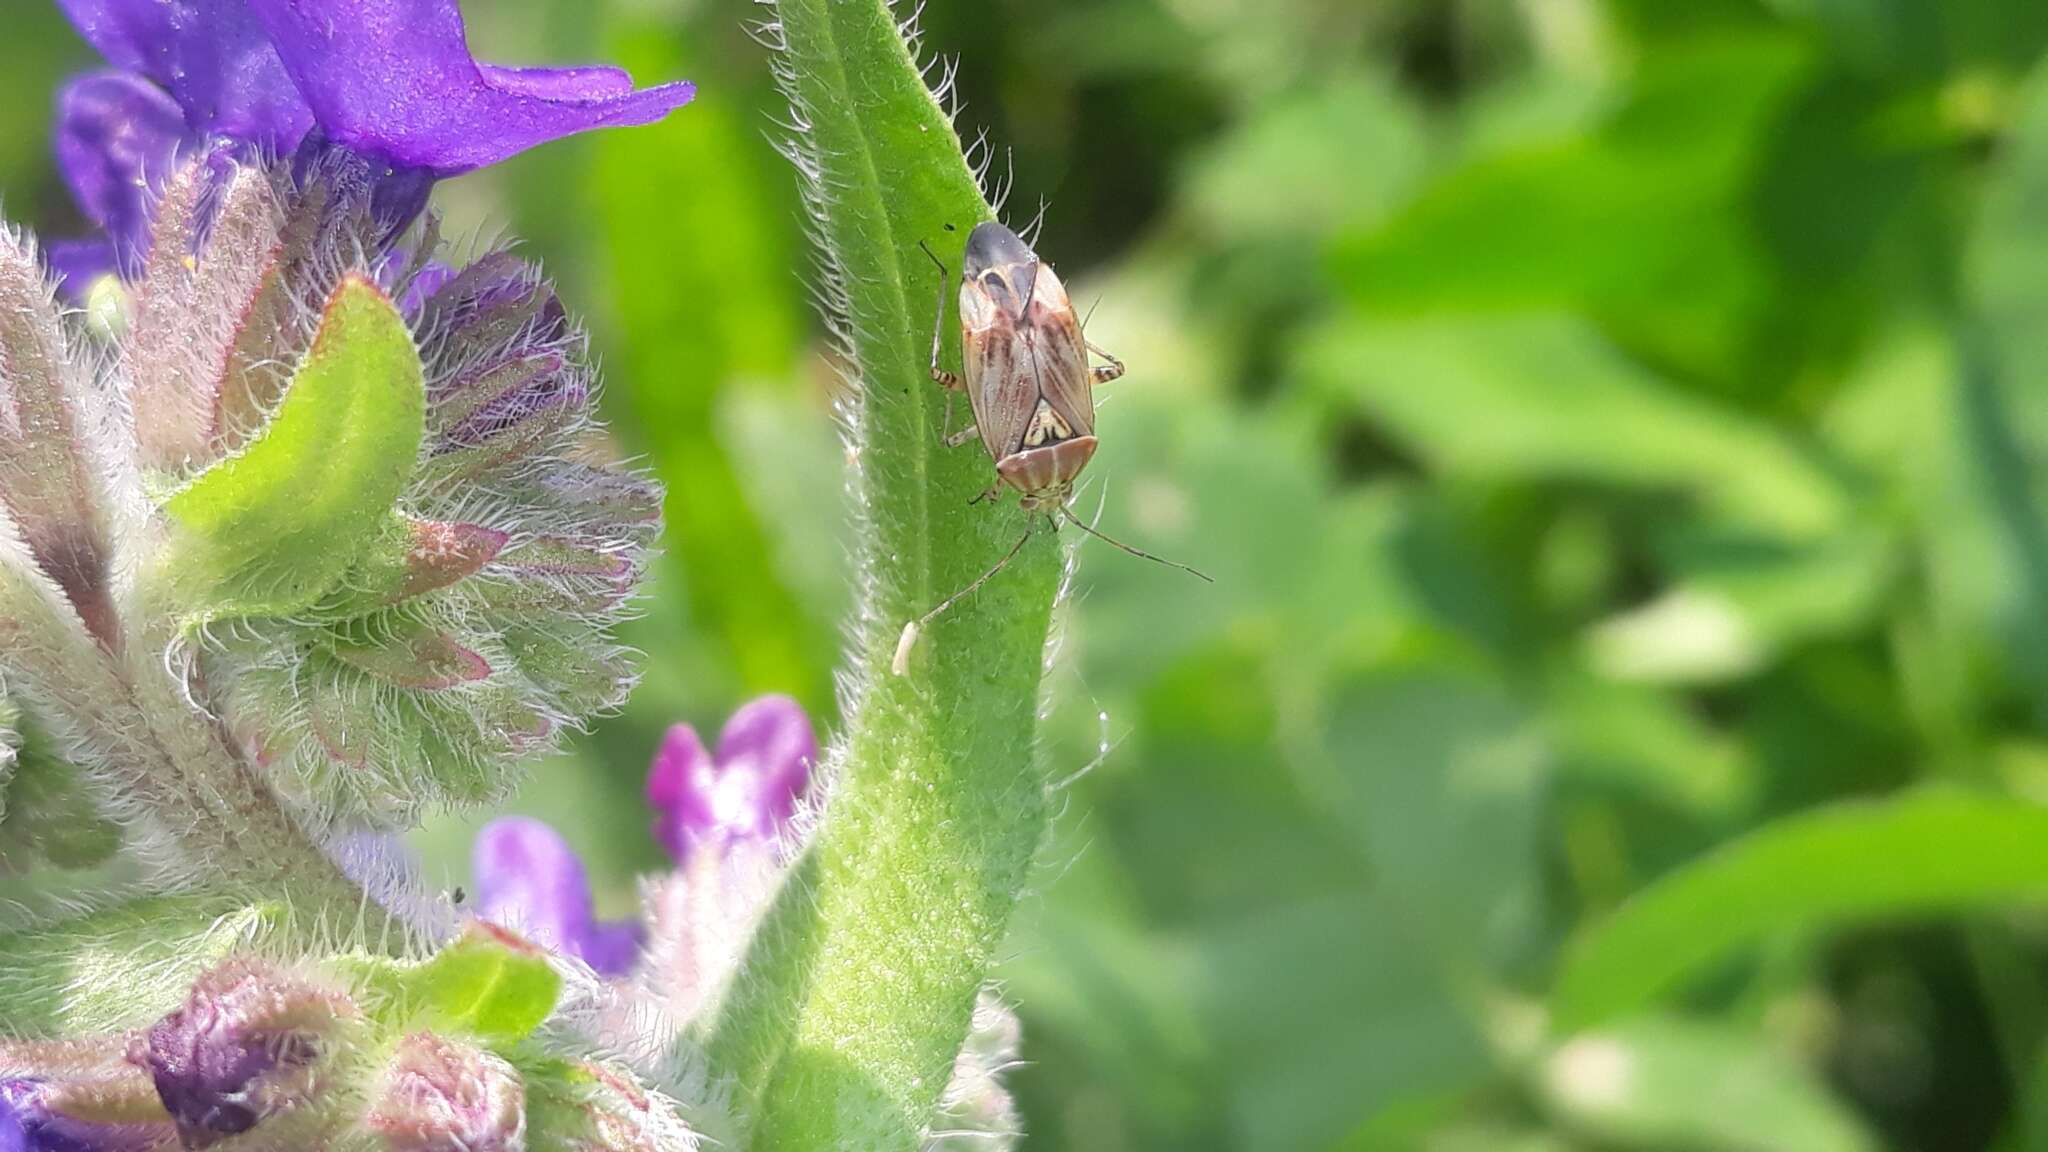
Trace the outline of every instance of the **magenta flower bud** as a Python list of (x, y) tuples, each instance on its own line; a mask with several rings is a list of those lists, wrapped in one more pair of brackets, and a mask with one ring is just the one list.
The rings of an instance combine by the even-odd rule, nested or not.
[(646, 798), (657, 811), (653, 835), (679, 863), (701, 845), (752, 841), (772, 843), (781, 837), (806, 789), (819, 752), (814, 731), (801, 706), (788, 696), (770, 695), (754, 699), (735, 712), (721, 732), (716, 757), (708, 753), (692, 726), (680, 723), (670, 728), (651, 766), (646, 785)]
[(264, 1119), (302, 1104), (311, 1087), (311, 1073), (340, 1022), (357, 1014), (346, 998), (254, 960), (225, 962), (196, 981), (184, 1006), (163, 1017), (133, 1044), (128, 1060), (148, 1071), (186, 1149), (202, 1148), (251, 1129)]
[(595, 918), (584, 864), (561, 836), (541, 820), (509, 816), (492, 822), (479, 832), (473, 847), (473, 868), (478, 890), (478, 917), (520, 932), (543, 946), (581, 959), (601, 975), (623, 975), (631, 970), (640, 952), (641, 927), (635, 921), (599, 921)]
[(364, 1122), (392, 1152), (519, 1152), (525, 1141), (525, 1104), (523, 1084), (516, 1070), (498, 1055), (421, 1031), (403, 1038), (379, 1094)]

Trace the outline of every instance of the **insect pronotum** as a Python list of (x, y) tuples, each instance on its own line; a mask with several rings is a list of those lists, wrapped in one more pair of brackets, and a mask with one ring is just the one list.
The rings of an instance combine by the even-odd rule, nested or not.
[[(929, 372), (948, 396), (941, 436), (949, 448), (979, 436), (999, 478), (980, 498), (994, 499), (1005, 485), (1018, 491), (1023, 510), (1043, 513), (1055, 529), (1063, 519), (1122, 551), (1209, 579), (1196, 569), (1141, 551), (1097, 531), (1067, 507), (1075, 482), (1097, 449), (1093, 386), (1120, 378), (1126, 368), (1118, 358), (1088, 342), (1062, 282), (1025, 242), (1001, 223), (985, 222), (972, 229), (963, 254), (959, 298), (963, 372), (957, 375), (939, 367), (948, 272), (937, 256), (921, 244), (940, 272)], [(924, 626), (988, 582), (1016, 557), (1030, 537), (1030, 527), (992, 567), (904, 628), (891, 664), (894, 675), (905, 675), (910, 654)], [(951, 429), (954, 394), (966, 391), (975, 423), (957, 432)], [(1091, 350), (1106, 363), (1091, 367)]]

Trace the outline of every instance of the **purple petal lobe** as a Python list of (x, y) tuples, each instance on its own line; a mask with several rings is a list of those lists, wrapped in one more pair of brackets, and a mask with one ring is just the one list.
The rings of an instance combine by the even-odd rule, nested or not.
[(472, 865), (478, 889), (478, 916), (526, 934), (540, 944), (580, 958), (602, 974), (615, 975), (629, 971), (638, 952), (637, 924), (597, 922), (594, 917), (586, 872), (582, 861), (555, 830), (540, 820), (508, 816), (494, 821), (479, 832), (473, 847)]
[(716, 824), (711, 799), (716, 784), (713, 760), (690, 724), (675, 724), (667, 732), (651, 766), (645, 789), (646, 800), (656, 811), (654, 836), (674, 860), (682, 861), (691, 846)]
[[(63, 1085), (33, 1077), (0, 1079), (0, 1152), (146, 1152), (169, 1145), (175, 1136), (167, 1119), (157, 1123), (140, 1122), (129, 1116), (128, 1123), (105, 1116), (90, 1120), (65, 1108)], [(88, 1084), (83, 1095), (106, 1097), (111, 1094)]]
[(717, 757), (723, 775), (751, 780), (751, 803), (748, 812), (761, 832), (774, 835), (789, 818), (808, 784), (810, 770), (819, 753), (813, 727), (798, 702), (785, 695), (767, 695), (747, 703), (731, 717), (721, 733)]
[(452, 0), (247, 0), (325, 133), (335, 141), (403, 167), (421, 168), (444, 177), (494, 163), (540, 143), (589, 129), (655, 121), (693, 97), (694, 87), (682, 82), (634, 92), (624, 74), (607, 68), (511, 69), (480, 66), (469, 53), (459, 6)]
[(59, 93), (56, 150), (60, 167), (74, 197), (88, 218), (105, 230), (123, 264), (135, 261), (147, 246), (151, 181), (167, 176), (185, 129), (178, 105), (151, 83), (131, 73), (104, 71), (84, 75), (69, 82)]
[(478, 69), (487, 82), (508, 93), (521, 94), (541, 99), (581, 100), (630, 95), (636, 86), (626, 70), (608, 66), (562, 67), (507, 67), (479, 64)]
[(775, 840), (786, 826), (806, 788), (818, 750), (812, 726), (800, 706), (788, 696), (770, 695), (751, 701), (734, 714), (721, 734), (716, 758), (706, 752), (693, 728), (682, 724), (671, 727), (651, 767), (646, 790), (647, 801), (657, 810), (654, 834), (675, 859), (682, 860), (699, 843)]
[(84, 37), (114, 66), (145, 76), (167, 90), (184, 111), (186, 124), (194, 135), (220, 133), (279, 152), (292, 148), (312, 124), (311, 116), (245, 0), (59, 0), (62, 7)]
[(74, 303), (84, 303), (98, 279), (116, 272), (113, 246), (105, 237), (50, 241), (41, 249), (44, 262), (56, 277), (64, 297)]
[(638, 961), (643, 945), (643, 928), (637, 921), (595, 921), (582, 938), (580, 957), (598, 974), (615, 976), (629, 973)]

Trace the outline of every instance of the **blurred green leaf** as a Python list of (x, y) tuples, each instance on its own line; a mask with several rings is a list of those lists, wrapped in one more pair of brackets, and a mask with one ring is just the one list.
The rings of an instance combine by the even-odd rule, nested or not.
[(2048, 392), (2048, 325), (2041, 322), (2042, 308), (2048, 304), (2048, 66), (2043, 66), (2019, 93), (2010, 132), (1985, 188), (1981, 213), (1970, 241), (1968, 272), (1971, 297), (1995, 343), (1997, 361), (2022, 398), (2015, 411), (2016, 426), (2036, 452), (2048, 444), (2048, 419), (2039, 403)]
[(1931, 77), (1977, 67), (2025, 65), (2048, 39), (2048, 11), (2028, 0), (1941, 0), (1938, 4), (1908, 0), (1768, 0), (1768, 7), (1787, 16), (1809, 22), (1826, 35), (1837, 52), (1861, 69)]
[(1742, 532), (1716, 531), (1694, 524), (1675, 533), (1666, 550), (1673, 587), (1655, 598), (1599, 622), (1587, 635), (1587, 652), (1593, 665), (1616, 679), (1664, 683), (1710, 684), (1747, 676), (1802, 642), (1851, 633), (1873, 621), (1896, 566), (1890, 539), (1873, 532), (1846, 531), (1826, 539), (1791, 545)]
[(1297, 234), (1320, 235), (1340, 224), (1356, 225), (1385, 216), (1421, 175), (1427, 147), (1426, 129), (1417, 111), (1386, 77), (1345, 74), (1308, 90), (1279, 97), (1246, 119), (1237, 131), (1200, 156), (1190, 172), (1184, 199), (1200, 223), (1224, 237)]
[(1843, 492), (1783, 436), (1756, 420), (1683, 394), (1622, 355), (1587, 326), (1563, 316), (1478, 320), (1434, 320), (1399, 323), (1340, 322), (1324, 330), (1301, 355), (1304, 372), (1323, 389), (1358, 404), (1440, 469), (1501, 481), (1586, 479), (1627, 487), (1676, 489), (1689, 493), (1719, 514), (1774, 536), (1796, 540), (1822, 536), (1836, 527), (1847, 511)]
[(1559, 745), (1559, 777), (1610, 785), (1704, 820), (1724, 820), (1742, 813), (1754, 800), (1758, 789), (1755, 766), (1737, 739), (1716, 730), (1674, 693), (1582, 673), (1560, 675), (1551, 686), (1549, 718)]
[(1493, 1058), (1473, 1015), (1426, 949), (1411, 946), (1391, 925), (1399, 922), (1390, 910), (1359, 894), (1297, 896), (1243, 917), (1210, 924), (1205, 931), (1211, 982), (1203, 1001), (1227, 1057), (1230, 1112), (1246, 1152), (1303, 1152), (1323, 1148), (1403, 1099), (1469, 1088), (1489, 1074)]
[(1808, 67), (1808, 48), (1794, 37), (1754, 28), (1691, 37), (1644, 58), (1616, 111), (1589, 133), (1480, 158), (1443, 176), (1385, 226), (1345, 236), (1335, 247), (1334, 269), (1355, 302), (1375, 310), (1582, 308), (1628, 319), (1628, 326), (1687, 362), (1729, 371), (1748, 315), (1768, 293), (1769, 270), (1745, 219), (1747, 183), (1768, 125)]
[(1543, 1065), (1540, 1088), (1545, 1102), (1570, 1127), (1602, 1141), (1630, 1147), (1665, 1147), (1732, 1152), (1869, 1152), (1879, 1145), (1844, 1105), (1831, 1098), (1817, 1077), (1752, 1033), (1721, 1026), (1646, 1017), (1574, 1037), (1549, 1055)]
[(1550, 998), (1560, 1027), (1573, 1030), (1642, 1008), (1679, 989), (1687, 979), (1775, 932), (2038, 900), (2048, 893), (2048, 809), (1995, 796), (1925, 790), (1888, 800), (1845, 803), (1790, 816), (1764, 826), (1659, 880), (1606, 920), (1587, 926), (1568, 946)]
[(1329, 797), (1340, 816), (1356, 830), (1371, 873), (1373, 891), (1393, 907), (1416, 938), (1439, 950), (1453, 969), (1502, 958), (1509, 944), (1526, 943), (1539, 919), (1536, 840), (1549, 755), (1545, 740), (1523, 707), (1487, 681), (1414, 669), (1338, 686), (1331, 704)]
[[(788, 391), (799, 360), (793, 353), (803, 327), (788, 235), (786, 178), (759, 143), (757, 132), (723, 99), (707, 95), (684, 114), (631, 132), (604, 133), (596, 141), (588, 191), (602, 229), (602, 253), (619, 328), (615, 404), (631, 416), (623, 431), (646, 450), (666, 488), (664, 592), (687, 601), (689, 632), (664, 638), (643, 627), (643, 644), (682, 649), (691, 637), (716, 638), (714, 652), (741, 692), (788, 691), (816, 710), (832, 701), (833, 621), (797, 598), (776, 560), (775, 535), (743, 477), (777, 470), (769, 461), (798, 453), (793, 445), (772, 445), (768, 455), (743, 456), (718, 425), (726, 398), (747, 390)], [(615, 55), (639, 75), (690, 75), (675, 35), (646, 21), (622, 21)]]

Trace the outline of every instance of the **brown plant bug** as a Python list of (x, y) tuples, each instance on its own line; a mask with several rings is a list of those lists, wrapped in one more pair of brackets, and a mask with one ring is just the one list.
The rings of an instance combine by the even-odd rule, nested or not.
[[(1088, 342), (1061, 280), (1024, 240), (999, 222), (977, 224), (966, 241), (958, 300), (962, 343), (962, 374), (956, 375), (939, 367), (949, 270), (929, 247), (919, 242), (940, 272), (930, 358), (930, 377), (946, 391), (947, 402), (941, 435), (944, 445), (955, 448), (978, 436), (996, 469), (997, 482), (975, 500), (996, 499), (1005, 485), (1018, 491), (1025, 512), (1043, 512), (1056, 530), (1062, 518), (1121, 551), (1211, 580), (1197, 569), (1150, 554), (1107, 536), (1075, 515), (1068, 506), (1075, 482), (1097, 449), (1093, 387), (1120, 378), (1126, 367), (1117, 357)], [(1013, 547), (987, 571), (903, 628), (891, 667), (894, 675), (905, 675), (910, 654), (925, 626), (990, 580), (1014, 559), (1032, 533), (1029, 526)], [(957, 433), (951, 429), (954, 392), (965, 391), (976, 422)], [(1090, 351), (1107, 362), (1091, 367)]]

